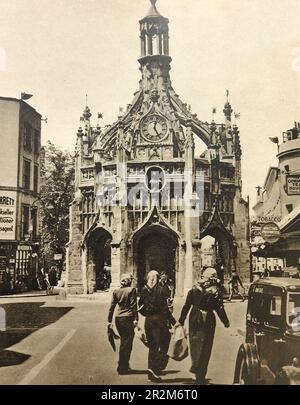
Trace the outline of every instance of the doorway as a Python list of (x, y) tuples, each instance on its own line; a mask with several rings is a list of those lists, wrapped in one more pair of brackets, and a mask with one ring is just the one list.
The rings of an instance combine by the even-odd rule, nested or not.
[(177, 259), (178, 243), (175, 237), (167, 232), (162, 232), (157, 230), (153, 230), (150, 232), (146, 232), (139, 240), (135, 247), (136, 249), (135, 254), (137, 258), (137, 282), (139, 291), (146, 284), (147, 274), (152, 270), (156, 270), (160, 274), (164, 272), (166, 273), (174, 289), (176, 289), (176, 279)]

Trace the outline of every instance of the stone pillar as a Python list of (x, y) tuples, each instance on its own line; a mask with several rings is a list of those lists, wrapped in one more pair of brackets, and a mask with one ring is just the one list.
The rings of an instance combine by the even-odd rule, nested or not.
[(234, 234), (236, 243), (235, 250), (236, 254), (235, 261), (236, 269), (243, 281), (249, 282), (250, 278), (250, 255), (251, 255), (249, 239), (249, 221), (250, 223), (248, 203), (241, 198), (241, 194), (239, 190), (238, 190), (235, 197), (234, 202), (235, 223), (234, 228)]
[(113, 244), (112, 242), (111, 247), (111, 273), (112, 281), (110, 286), (110, 290), (112, 291), (120, 286), (121, 265), (121, 248), (120, 244)]
[(160, 34), (158, 35), (158, 39), (159, 43), (158, 41), (158, 46), (159, 54), (162, 55), (163, 53), (163, 43), (162, 34)]
[(193, 221), (195, 220), (194, 216), (193, 207), (193, 201), (192, 203), (194, 197), (193, 193), (194, 183), (195, 169), (194, 158), (194, 152), (195, 146), (190, 122), (187, 122), (186, 138), (185, 149), (185, 170), (184, 175), (186, 184), (184, 194), (184, 202), (185, 206), (184, 213), (184, 219), (185, 239), (186, 243), (185, 260), (185, 271), (184, 290), (185, 296), (192, 287), (193, 285), (193, 248), (192, 244), (193, 234)]
[(89, 293), (88, 289), (87, 274), (88, 269), (87, 264), (87, 249), (86, 247), (82, 249), (82, 276), (83, 292), (84, 294), (88, 294)]
[(146, 55), (146, 41), (145, 34), (144, 34), (140, 36), (141, 42), (141, 57), (145, 57)]
[(66, 284), (67, 288), (67, 292), (71, 294), (83, 294), (82, 271), (82, 238), (80, 216), (80, 200), (78, 199), (74, 201), (70, 209), (70, 227), (72, 230), (70, 234), (71, 239), (70, 240), (68, 248), (67, 265), (67, 282)]
[(201, 275), (201, 241), (198, 239), (194, 239), (192, 240), (193, 256), (193, 283), (194, 285), (195, 281), (199, 279)]
[(152, 35), (148, 34), (147, 37), (147, 55), (152, 55), (153, 53), (153, 48)]
[(178, 248), (178, 265), (176, 271), (177, 271), (176, 276), (176, 296), (180, 297), (184, 296), (184, 289), (186, 268), (185, 255), (185, 243), (181, 243)]
[(163, 40), (164, 55), (169, 56), (169, 38), (168, 33), (164, 33)]

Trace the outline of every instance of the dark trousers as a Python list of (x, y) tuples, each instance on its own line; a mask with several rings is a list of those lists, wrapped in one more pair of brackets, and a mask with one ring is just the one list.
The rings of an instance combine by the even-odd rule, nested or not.
[(117, 330), (120, 336), (120, 347), (119, 354), (118, 371), (126, 371), (129, 367), (129, 362), (132, 349), (133, 342), (134, 336), (134, 326), (133, 321), (134, 321), (133, 317), (128, 317), (125, 316), (121, 317), (116, 317), (115, 322)]
[(168, 363), (168, 359), (167, 352), (168, 352), (171, 335), (168, 326), (168, 321), (164, 318), (159, 315), (154, 315), (146, 317), (145, 324), (145, 332), (149, 347), (148, 362), (148, 368), (153, 370), (154, 372), (158, 372), (165, 369)]
[(195, 324), (195, 319), (193, 319), (193, 313), (191, 313), (190, 318), (189, 333), (190, 347), (190, 351), (192, 362), (192, 366), (190, 371), (196, 374), (196, 379), (199, 384), (205, 383), (205, 379), (212, 351), (215, 332), (216, 322), (214, 313), (208, 313), (204, 322), (201, 326)]

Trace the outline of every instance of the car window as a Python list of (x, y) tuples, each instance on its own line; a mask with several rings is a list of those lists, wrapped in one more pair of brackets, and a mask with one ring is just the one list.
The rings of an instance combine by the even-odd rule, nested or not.
[(294, 328), (297, 328), (298, 332), (300, 329), (300, 293), (289, 293), (288, 296), (287, 317), (288, 324)]
[(264, 297), (264, 325), (267, 326), (276, 327), (280, 327), (282, 324), (282, 297), (281, 295), (265, 294)]
[(250, 294), (249, 307), (248, 313), (251, 320), (254, 323), (260, 324), (269, 327), (280, 327), (282, 324), (282, 310), (283, 312), (282, 303), (282, 295), (281, 290), (282, 289), (268, 286), (258, 286), (260, 285), (254, 287)]
[(263, 305), (263, 288), (259, 286), (255, 286), (251, 291), (249, 298), (248, 313), (250, 318), (252, 322), (256, 323), (260, 323), (262, 321)]

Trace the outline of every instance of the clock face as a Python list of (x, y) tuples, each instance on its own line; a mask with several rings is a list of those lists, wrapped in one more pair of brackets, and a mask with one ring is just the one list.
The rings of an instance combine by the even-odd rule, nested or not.
[(142, 134), (145, 139), (150, 142), (158, 142), (162, 140), (166, 137), (168, 130), (167, 121), (162, 117), (158, 115), (153, 115), (146, 117), (143, 121), (141, 127)]

